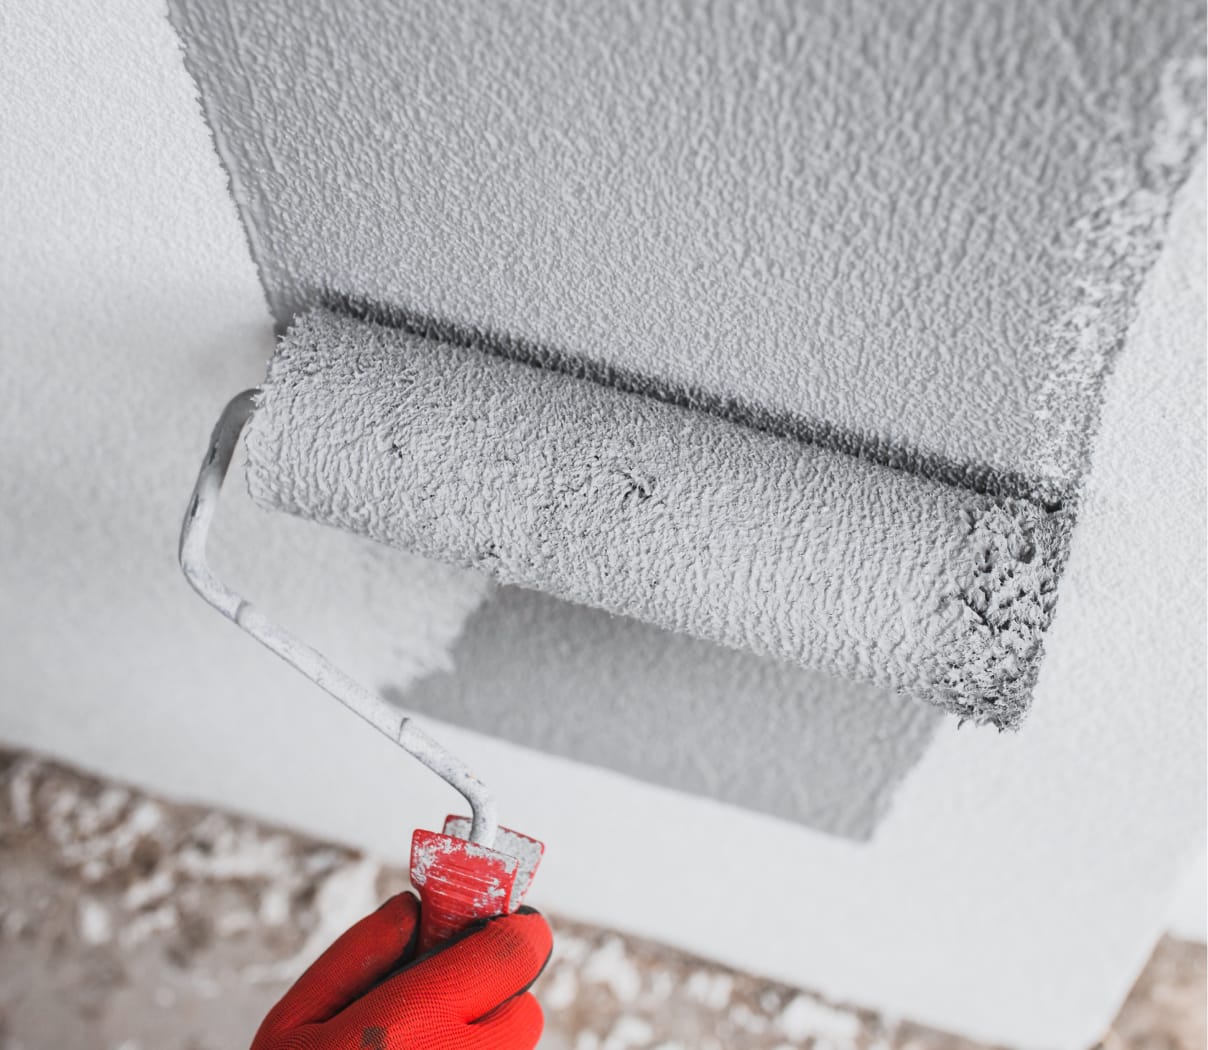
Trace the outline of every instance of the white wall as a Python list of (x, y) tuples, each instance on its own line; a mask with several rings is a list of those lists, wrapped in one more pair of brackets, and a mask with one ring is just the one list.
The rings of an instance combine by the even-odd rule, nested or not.
[[(202, 697), (229, 688), (230, 667), (213, 667), (202, 640), (225, 634), (184, 585), (174, 560), (179, 524), (210, 428), (229, 395), (260, 380), (274, 338), (264, 298), (173, 33), (155, 3), (127, 0), (119, 4), (12, 5), (5, 15), (3, 89), (16, 104), (4, 107), (3, 306), (0, 428), (4, 434), (3, 507), (6, 669), (39, 694), (53, 692), (65, 645), (88, 671), (86, 726), (103, 725), (139, 754), (135, 733), (211, 720)], [(310, 616), (302, 624), (354, 667), (384, 657), (404, 681), (447, 664), (446, 647), (486, 591), (482, 580), (443, 566), (391, 554), (288, 518), (266, 527), (237, 484), (216, 537), (216, 557), (232, 579), (285, 616)], [(131, 723), (109, 704), (141, 681), (158, 680), (161, 701), (135, 713)], [(307, 562), (325, 557), (343, 559), (337, 576), (309, 571)], [(9, 678), (10, 708), (37, 708), (36, 698), (17, 694)], [(175, 698), (177, 676), (195, 691)], [(358, 623), (366, 606), (380, 614)], [(246, 649), (252, 668), (262, 654)]]
[(1208, 858), (1202, 850), (1200, 855), (1188, 865), (1173, 900), (1169, 921), (1170, 932), (1175, 936), (1199, 942), (1208, 941)]
[[(534, 894), (537, 905), (656, 937), (741, 967), (981, 1037), (1035, 1048), (1086, 1046), (1100, 1033), (1166, 921), (1175, 884), (1204, 842), (1203, 481), (1203, 166), (1174, 213), (1174, 236), (1151, 277), (1110, 390), (1101, 440), (1030, 724), (1017, 736), (943, 728), (871, 843), (861, 845), (448, 727), (440, 733), (498, 787), (509, 822), (546, 840), (551, 850)], [(0, 397), (1, 736), (176, 795), (214, 801), (403, 859), (412, 826), (436, 824), (453, 800), (439, 783), (204, 607), (187, 590), (173, 565), (176, 526), (209, 425), (224, 395), (256, 379), (270, 344), (270, 321), (210, 142), (162, 8), (137, 0), (61, 9), (24, 0), (7, 8), (0, 61), (6, 145)], [(403, 680), (446, 663), (449, 646), (483, 593), (476, 580), (288, 520), (258, 521), (237, 497), (223, 526), (225, 563), (271, 611), (311, 610), (296, 625), (370, 680)]]

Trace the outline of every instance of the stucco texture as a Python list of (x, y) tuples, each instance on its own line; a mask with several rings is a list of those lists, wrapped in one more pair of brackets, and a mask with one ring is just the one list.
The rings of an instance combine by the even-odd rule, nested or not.
[(1121, 0), (987, 5), (973, 18), (964, 3), (784, 4), (738, 0), (712, 5), (600, 4), (571, 0), (483, 6), (462, 0), (395, 5), (375, 1), (230, 4), (175, 0), (169, 4), (235, 188), (272, 306), (281, 322), (325, 295), (347, 296), (626, 371), (652, 387), (693, 392), (736, 413), (773, 415), (811, 439), (991, 490), (1061, 502), (1074, 490), (1104, 362), (1122, 338), (1133, 299), (1156, 248), (1170, 199), (1200, 138), (1202, 5), (1190, 0), (1141, 5)]
[[(1182, 195), (1113, 374), (1029, 726), (1019, 734), (973, 731), (946, 720), (900, 786), (870, 841), (857, 842), (453, 725), (426, 724), (497, 788), (506, 822), (544, 839), (550, 848), (532, 899), (539, 907), (649, 937), (742, 970), (1015, 1047), (1080, 1050), (1098, 1040), (1167, 921), (1183, 867), (1201, 854), (1204, 831), (1204, 184), (1202, 167)], [(437, 825), (456, 798), (432, 776), (195, 599), (179, 576), (173, 557), (179, 517), (215, 412), (229, 393), (260, 378), (272, 345), (271, 321), (164, 8), (148, 0), (52, 5), (16, 0), (4, 8), (2, 137), (9, 149), (0, 198), (8, 251), (0, 252), (3, 305), (0, 434), (0, 636), (0, 736), (160, 792), (247, 812), (405, 864), (411, 829)], [(232, 483), (215, 538), (234, 581), (367, 681), (410, 688), (426, 668), (486, 675), (453, 640), (482, 594), (473, 579), (331, 531), (252, 511)], [(428, 604), (459, 593), (461, 605)]]
[[(877, 561), (923, 576), (946, 596), (938, 613), (907, 587), (815, 587), (793, 599), (823, 637), (866, 620), (871, 661), (787, 629), (763, 615), (763, 594), (724, 607), (724, 628), (708, 626), (707, 575), (647, 571), (651, 591), (599, 595), (578, 578), (622, 551), (569, 553), (552, 571), (515, 571), (500, 578), (824, 671), (907, 690), (979, 722), (1014, 728), (1023, 720), (1041, 659), (1105, 371), (1124, 335), (1140, 283), (1157, 252), (1171, 200), (1202, 137), (1202, 61), (1195, 47), (1204, 12), (1190, 0), (1142, 10), (1131, 4), (998, 5), (971, 19), (959, 5), (791, 6), (735, 2), (702, 9), (559, 2), (482, 10), (473, 4), (216, 5), (176, 0), (171, 5), (273, 309), (283, 326), (303, 307), (331, 303), (397, 327), (567, 372), (785, 438), (839, 463), (864, 511), (804, 532), (776, 519), (783, 465), (740, 461), (756, 502), (770, 509), (759, 533), (796, 557), (802, 579), (849, 580)], [(996, 523), (982, 559), (960, 559), (943, 540), (904, 556), (893, 539), (896, 523), (929, 518), (938, 534)], [(464, 470), (436, 472), (458, 503), (457, 480), (490, 477), (489, 440), (456, 455)], [(451, 534), (475, 530), (456, 520), (441, 543), (403, 544), (457, 564), (471, 562)], [(697, 525), (740, 546), (748, 535), (704, 500)], [(712, 491), (709, 456), (674, 463), (697, 493)], [(914, 476), (932, 482), (904, 513), (884, 497)], [(910, 640), (952, 630), (958, 618), (963, 641), (934, 654)], [(945, 517), (927, 495), (951, 486), (971, 506)], [(610, 436), (575, 440), (580, 459), (608, 458)], [(540, 526), (572, 537), (591, 507)], [(491, 537), (497, 564), (518, 565), (527, 555)], [(432, 423), (428, 444), (459, 448), (457, 433)], [(833, 486), (802, 494), (825, 519)], [(515, 411), (535, 425), (540, 412), (518, 394)]]
[(869, 839), (887, 812), (900, 781), (922, 756), (937, 727), (939, 713), (889, 690), (856, 686), (842, 679), (744, 653), (732, 653), (696, 639), (518, 588), (504, 588), (472, 616), (451, 655), (454, 670), (434, 672), (410, 688), (387, 689), (387, 694), (411, 710), (529, 746), (536, 742), (552, 753), (852, 839)]
[[(7, 639), (2, 677), (10, 691), (0, 728), (5, 737), (71, 753), (76, 760), (203, 794), (230, 753), (247, 746), (266, 756), (230, 776), (231, 806), (281, 798), (282, 763), (309, 767), (323, 747), (281, 755), (275, 724), (316, 716), (295, 702), (305, 683), (197, 600), (175, 564), (180, 521), (212, 424), (229, 395), (260, 380), (273, 346), (271, 318), (175, 35), (155, 4), (126, 0), (93, 10), (88, 32), (75, 32), (71, 13), (31, 4), (7, 13), (3, 69), (8, 96), (28, 101), (3, 111), (3, 136), (10, 149), (0, 202), (8, 249), (0, 253), (2, 452), (0, 542), (0, 621)], [(263, 515), (234, 477), (226, 487), (212, 538), (213, 562), (224, 579), (360, 679), (403, 691), (424, 674), (453, 670), (450, 652), (469, 614), (494, 592), (486, 578), (282, 515)], [(880, 740), (891, 725), (877, 777), (869, 781), (858, 765), (819, 761), (801, 768), (787, 797), (799, 800), (791, 818), (842, 835), (864, 836), (934, 728), (935, 718), (880, 703), (881, 691), (856, 684), (823, 682), (807, 688), (865, 713), (866, 727), (852, 737)], [(715, 646), (699, 645), (693, 660), (731, 679), (753, 661)], [(344, 802), (379, 790), (348, 785), (329, 799), (332, 832), (359, 837)], [(827, 708), (806, 702), (798, 732), (810, 737)], [(845, 799), (824, 813), (819, 799)], [(321, 819), (311, 799), (306, 819)], [(408, 762), (391, 754), (390, 769)], [(64, 644), (80, 658), (64, 660)]]
[[(231, 393), (256, 381), (274, 344), (270, 317), (173, 31), (161, 10), (140, 0), (67, 7), (31, 3), (6, 6), (0, 38), (0, 90), (18, 102), (0, 111), (0, 133), (6, 152), (0, 195), (0, 404), (0, 634), (4, 639), (0, 675), (7, 692), (0, 716), (0, 735), (74, 750), (79, 761), (121, 768), (153, 781), (167, 771), (200, 785), (222, 776), (222, 754), (257, 737), (258, 717), (292, 719), (297, 682), (274, 687), (275, 661), (200, 602), (185, 584), (175, 558), (180, 523), (213, 420)], [(228, 486), (213, 537), (213, 560), (223, 576), (354, 673), (411, 680), (448, 664), (447, 649), (490, 585), (474, 574), (372, 545), (283, 515), (267, 523), (239, 486)], [(278, 754), (236, 781), (240, 797), (277, 793)], [(265, 755), (276, 755), (271, 734), (255, 746)]]

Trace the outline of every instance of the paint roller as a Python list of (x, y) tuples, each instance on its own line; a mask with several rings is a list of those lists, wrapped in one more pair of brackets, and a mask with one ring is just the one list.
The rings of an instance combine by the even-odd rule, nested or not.
[(360, 686), (220, 584), (204, 565), (204, 535), (236, 441), (246, 423), (249, 488), (256, 502), (562, 598), (824, 672), (907, 691), (977, 721), (1012, 727), (1022, 717), (1053, 605), (1067, 530), (1060, 515), (1030, 501), (973, 491), (665, 399), (601, 383), (567, 362), (529, 360), (321, 308), (300, 315), (279, 342), (261, 390), (236, 397), (219, 423), (186, 518), (180, 552), (185, 573), (201, 595), (463, 792), (473, 818), (451, 818), (441, 834), (416, 832), (412, 875), (446, 935), (471, 915), (516, 906), (540, 856), (539, 843), (497, 827), (490, 797), (468, 770), (385, 701)]

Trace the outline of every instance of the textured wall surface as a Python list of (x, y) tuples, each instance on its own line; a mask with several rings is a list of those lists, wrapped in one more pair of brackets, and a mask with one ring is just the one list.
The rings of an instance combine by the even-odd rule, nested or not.
[[(247, 717), (291, 718), (290, 690), (276, 688), (273, 662), (260, 647), (236, 635), (188, 590), (175, 561), (180, 521), (213, 421), (229, 395), (259, 379), (272, 346), (271, 321), (174, 35), (162, 11), (143, 0), (65, 6), (7, 5), (0, 40), (0, 88), (17, 103), (0, 112), (0, 137), (5, 144), (0, 211), (0, 541), (1, 733), (51, 744), (76, 742), (80, 760), (151, 774), (168, 766), (199, 785), (220, 775), (224, 752), (256, 736)], [(448, 664), (447, 648), (487, 589), (481, 577), (368, 544), (282, 515), (270, 520), (233, 484), (213, 535), (215, 561), (228, 578), (358, 673), (410, 680)], [(279, 772), (267, 758), (238, 782), (234, 804), (276, 791)], [(257, 747), (288, 763), (268, 739)]]
[[(534, 897), (537, 905), (666, 941), (748, 970), (1015, 1046), (1082, 1049), (1098, 1037), (1170, 913), (1171, 892), (1204, 836), (1203, 169), (1181, 198), (1108, 391), (1103, 426), (1030, 723), (1024, 734), (973, 732), (943, 723), (870, 842), (858, 843), (451, 726), (433, 727), (497, 786), (507, 821), (547, 840), (551, 849)], [(174, 37), (158, 4), (136, 0), (59, 7), (21, 0), (5, 6), (0, 61), (6, 158), (0, 202), (9, 249), (0, 253), (3, 366), (0, 370), (0, 587), (0, 736), (175, 795), (213, 801), (404, 860), (412, 827), (437, 823), (455, 799), (428, 774), (199, 603), (180, 580), (173, 560), (177, 520), (213, 416), (225, 395), (262, 375), (271, 326)], [(449, 646), (482, 594), (471, 579), (280, 517), (250, 515), (235, 484), (218, 528), (220, 563), (273, 613), (315, 612), (294, 625), (370, 681), (406, 685), (425, 669), (449, 667)], [(462, 673), (490, 680), (472, 661), (474, 645), (452, 649)], [(800, 906), (768, 908), (795, 887)]]
[(455, 670), (435, 672), (411, 687), (387, 692), (411, 710), (559, 755), (852, 838), (869, 838), (886, 813), (901, 777), (919, 760), (943, 716), (911, 699), (751, 655), (723, 650), (701, 641), (517, 588), (504, 588), (472, 616), (451, 655)]
[[(945, 617), (964, 616), (968, 644), (935, 666), (889, 629), (880, 644), (923, 666), (922, 684), (829, 658), (829, 648), (806, 638), (806, 666), (902, 686), (984, 723), (1017, 726), (1030, 698), (1067, 546), (1068, 517), (1099, 404), (1101, 378), (1126, 329), (1138, 289), (1159, 245), (1169, 204), (1203, 135), (1202, 6), (1196, 3), (999, 5), (972, 18), (958, 5), (778, 5), (739, 0), (701, 9), (641, 3), (620, 8), (566, 0), (483, 10), (472, 4), (214, 4), (170, 2), (278, 321), (315, 302), (351, 303), (395, 324), (570, 370), (850, 455), (847, 490), (865, 500), (869, 519), (856, 527), (872, 558), (907, 564), (879, 524), (880, 488), (864, 483), (864, 460), (1002, 498), (1035, 500), (994, 507), (1004, 535), (1053, 534), (1026, 567), (1017, 557), (949, 568)], [(785, 656), (766, 630), (721, 632), (690, 625), (684, 600), (666, 616), (633, 597), (594, 603), (669, 627)], [(824, 634), (866, 617), (879, 628), (878, 603), (855, 587), (851, 602), (800, 600)], [(845, 578), (856, 570), (818, 555), (824, 547), (841, 553), (852, 530), (842, 517), (798, 558), (803, 577)], [(932, 627), (907, 588), (884, 590), (902, 632), (925, 637)], [(564, 569), (506, 577), (574, 600), (593, 601)], [(713, 477), (703, 461), (676, 465), (705, 492)], [(422, 552), (464, 563), (460, 549), (427, 545)], [(770, 467), (750, 462), (751, 486), (762, 489)], [(490, 463), (466, 461), (466, 475), (490, 476)], [(767, 532), (787, 547), (809, 534)], [(583, 456), (612, 455), (581, 440)], [(942, 543), (920, 561), (943, 562)], [(933, 511), (924, 500), (905, 517)]]
[[(170, 765), (190, 791), (203, 792), (223, 754), (239, 740), (274, 754), (272, 723), (294, 717), (291, 704), (302, 683), (196, 599), (176, 566), (176, 542), (185, 503), (212, 425), (229, 395), (260, 380), (272, 345), (271, 321), (173, 32), (153, 6), (130, 0), (85, 34), (33, 3), (6, 21), (4, 72), (9, 96), (30, 101), (4, 111), (4, 139), (12, 151), (0, 203), (8, 244), (0, 256), (2, 278), (0, 468), (0, 628), (4, 634), (2, 733), (50, 746), (76, 739), (79, 761), (105, 761), (157, 781)], [(211, 539), (216, 565), (231, 583), (365, 681), (404, 690), (421, 675), (452, 668), (448, 651), (467, 617), (493, 589), (485, 578), (278, 514), (269, 517), (252, 505), (234, 471)], [(862, 837), (922, 748), (935, 717), (906, 710), (874, 688), (839, 682), (816, 686), (841, 711), (865, 712), (863, 730), (848, 726), (877, 769), (822, 760), (802, 764), (790, 793), (793, 818), (838, 834)], [(281, 762), (312, 763), (324, 750), (318, 742), (307, 753), (258, 763), (232, 779), (232, 805), (276, 794)], [(714, 646), (695, 646), (693, 660), (732, 681), (752, 660)], [(793, 726), (805, 739), (831, 740), (829, 706), (806, 702)], [(771, 672), (768, 680), (786, 689), (772, 702), (788, 702), (813, 675)], [(655, 704), (660, 683), (632, 688), (636, 703)], [(847, 806), (826, 810), (817, 800), (838, 798)], [(63, 661), (64, 639), (82, 656)], [(63, 40), (49, 62), (44, 41)], [(737, 781), (720, 781), (743, 802)], [(148, 741), (168, 741), (158, 757)]]
[[(56, 14), (25, 9), (5, 20), (6, 91), (39, 103), (5, 110), (5, 140), (11, 149), (3, 194), (4, 368), (0, 370), (4, 456), (0, 493), (5, 559), (3, 618), (10, 637), (32, 618), (58, 623), (57, 633), (19, 651), (26, 667), (56, 667), (62, 639), (81, 638), (102, 662), (93, 672), (117, 691), (135, 667), (159, 660), (152, 643), (214, 628), (182, 583), (174, 552), (184, 505), (210, 427), (228, 396), (259, 378), (272, 343), (263, 300), (205, 131), (194, 90), (180, 72), (179, 46), (171, 31), (137, 0), (127, 0), (104, 29), (81, 35), (56, 22)], [(445, 650), (488, 587), (477, 575), (375, 548), (290, 519), (266, 522), (233, 485), (215, 540), (216, 557), (230, 576), (287, 618), (293, 614), (355, 666), (382, 651), (405, 680), (446, 664)], [(342, 581), (305, 571), (309, 557), (345, 558)], [(84, 563), (97, 587), (62, 598)], [(363, 601), (382, 609), (379, 624), (351, 625)], [(42, 39), (59, 38), (60, 68), (40, 61)], [(207, 677), (202, 673), (194, 694), (200, 716)], [(37, 356), (22, 351), (38, 344), (55, 348)], [(142, 100), (163, 95), (160, 107)]]
[(326, 293), (345, 295), (621, 369), (645, 381), (789, 419), (812, 438), (989, 487), (1062, 499), (1075, 480), (1104, 358), (1122, 338), (1130, 305), (1155, 249), (1170, 198), (1200, 137), (1202, 5), (1193, 0), (994, 4), (971, 15), (963, 3), (799, 4), (738, 0), (711, 5), (601, 4), (572, 0), (482, 6), (469, 0), (393, 4), (380, 1), (229, 4), (176, 0), (169, 3), (244, 214), (265, 285), (279, 320)]

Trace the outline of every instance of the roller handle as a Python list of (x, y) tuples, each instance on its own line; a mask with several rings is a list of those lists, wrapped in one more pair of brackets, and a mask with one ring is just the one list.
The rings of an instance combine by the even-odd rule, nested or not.
[(531, 882), (544, 850), (540, 842), (505, 828), (500, 828), (494, 848), (473, 843), (463, 836), (469, 834), (469, 818), (449, 817), (442, 833), (419, 829), (413, 833), (411, 860), (411, 880), (421, 901), (418, 952), (422, 954), (458, 935), (474, 922), (510, 913), (518, 907)]
[(476, 921), (505, 914), (509, 909), (517, 868), (516, 859), (456, 837), (418, 829), (413, 836), (411, 877), (421, 903), (418, 950), (421, 954), (454, 937)]

